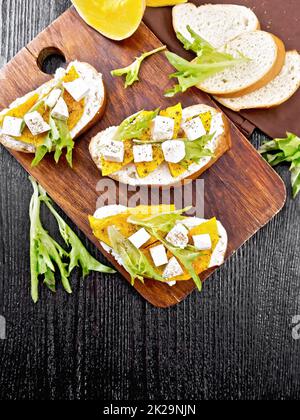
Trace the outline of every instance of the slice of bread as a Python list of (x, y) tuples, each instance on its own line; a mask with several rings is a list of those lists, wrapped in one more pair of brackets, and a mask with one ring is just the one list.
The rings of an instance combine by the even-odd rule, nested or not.
[[(198, 273), (203, 275), (208, 274), (211, 268), (216, 268), (222, 265), (224, 262), (228, 245), (228, 236), (227, 232), (225, 228), (219, 220), (217, 220), (217, 224), (219, 236), (219, 240), (214, 250), (211, 255), (208, 268), (203, 272)], [(130, 211), (128, 207), (121, 205), (113, 204), (98, 208), (94, 214), (94, 218), (99, 220), (106, 219), (112, 216), (116, 216), (124, 213)], [(187, 217), (187, 218), (178, 222), (180, 224), (185, 226), (190, 230), (195, 227), (207, 222), (208, 220), (195, 217)], [(113, 256), (118, 264), (124, 267), (124, 263), (120, 255), (110, 246), (109, 246), (99, 238), (97, 238), (104, 250)], [(176, 281), (188, 281), (192, 277), (186, 276), (181, 276), (176, 279)], [(166, 283), (173, 285), (173, 283), (170, 284), (166, 278)]]
[(228, 108), (234, 111), (239, 111), (243, 109), (247, 109), (270, 108), (275, 107), (285, 102), (293, 96), (300, 86), (300, 54), (296, 51), (289, 51), (286, 55), (285, 65), (278, 76), (266, 86), (258, 90), (247, 95), (235, 98), (223, 98), (215, 97), (215, 99)]
[(262, 31), (255, 31), (242, 34), (230, 41), (219, 50), (228, 53), (236, 57), (241, 53), (251, 60), (226, 69), (207, 79), (196, 87), (202, 90), (213, 95), (224, 97), (233, 97), (245, 95), (263, 87), (275, 78), (281, 71), (285, 61), (285, 48), (283, 42), (275, 36), (269, 33)]
[(218, 48), (222, 46), (232, 39), (243, 33), (260, 29), (260, 24), (255, 14), (248, 8), (244, 6), (234, 5), (216, 5), (208, 4), (197, 7), (191, 3), (177, 5), (173, 9), (173, 26), (175, 31), (180, 33), (188, 39), (192, 39), (186, 28), (188, 25), (203, 38), (207, 40), (213, 47)]
[[(183, 172), (180, 176), (173, 177), (170, 172), (169, 167), (167, 162), (163, 162), (157, 169), (144, 178), (140, 178), (137, 173), (134, 163), (129, 163), (121, 169), (109, 175), (109, 177), (124, 184), (135, 186), (149, 185), (157, 187), (160, 186), (170, 186), (175, 185), (186, 179), (196, 179), (222, 157), (231, 147), (231, 139), (229, 123), (223, 113), (216, 109), (204, 104), (198, 104), (183, 109), (183, 122), (194, 117), (206, 112), (211, 112), (212, 118), (217, 117), (220, 119), (220, 130), (216, 129), (216, 133), (214, 137), (211, 141), (210, 148), (213, 149), (214, 156), (210, 157), (203, 157), (199, 163), (192, 163), (187, 170)], [(101, 160), (101, 151), (104, 143), (108, 140), (113, 138), (118, 127), (113, 126), (97, 134), (91, 141), (89, 149), (92, 158), (98, 168), (102, 171)]]
[[(80, 119), (70, 132), (71, 136), (73, 140), (77, 138), (95, 124), (102, 116), (105, 109), (106, 99), (106, 94), (101, 73), (98, 73), (96, 69), (87, 63), (75, 61), (70, 63), (66, 69), (61, 68), (57, 70), (55, 77), (48, 82), (44, 84), (34, 91), (27, 94), (23, 97), (16, 100), (6, 109), (0, 112), (0, 117), (5, 116), (7, 112), (22, 105), (31, 97), (35, 94), (38, 94), (40, 98), (48, 94), (64, 76), (72, 66), (75, 67), (76, 71), (90, 87), (90, 91), (85, 98), (84, 112)], [(1, 134), (1, 127), (0, 129), (0, 142), (6, 147), (13, 150), (26, 153), (35, 153), (36, 147), (34, 144), (26, 143), (7, 135)]]

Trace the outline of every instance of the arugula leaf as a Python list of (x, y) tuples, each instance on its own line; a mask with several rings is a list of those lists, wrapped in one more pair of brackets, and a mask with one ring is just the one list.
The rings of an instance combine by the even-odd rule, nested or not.
[(61, 156), (63, 148), (67, 148), (66, 158), (68, 163), (72, 168), (72, 152), (75, 144), (72, 138), (66, 121), (62, 121), (57, 119), (53, 119), (50, 115), (49, 124), (51, 129), (46, 135), (43, 143), (36, 148), (35, 158), (33, 160), (31, 164), (32, 168), (36, 166), (40, 163), (47, 153), (55, 151), (54, 156), (55, 162), (58, 163)]
[(50, 115), (49, 124), (51, 128), (51, 129), (47, 134), (42, 145), (38, 146), (36, 149), (35, 157), (32, 162), (31, 165), (33, 167), (37, 166), (39, 164), (46, 154), (51, 152), (55, 143), (60, 137), (60, 136), (55, 123), (52, 117)]
[[(84, 275), (88, 274), (90, 270), (111, 273), (116, 271), (101, 264), (90, 255), (79, 239), (52, 207), (51, 200), (47, 197), (46, 193), (31, 176), (30, 179), (34, 192), (30, 204), (30, 257), (31, 279), (31, 295), (35, 304), (38, 300), (38, 292), (39, 278), (42, 278), (43, 282), (52, 292), (56, 292), (55, 275), (55, 264), (58, 268), (60, 273), (62, 284), (67, 293), (72, 293), (71, 287), (69, 281), (69, 277), (73, 269), (80, 263)], [(59, 228), (65, 242), (71, 246), (71, 251), (67, 252), (53, 239), (43, 227), (40, 220), (40, 212), (41, 202), (45, 203), (54, 215), (59, 224)]]
[(62, 150), (67, 147), (66, 159), (71, 168), (72, 166), (72, 155), (73, 149), (75, 144), (72, 138), (66, 121), (59, 120), (55, 119), (54, 121), (57, 128), (58, 134), (59, 132), (59, 137), (55, 142), (55, 151), (54, 158), (56, 163), (58, 163), (60, 158), (62, 154)]
[(109, 238), (113, 249), (118, 253), (121, 258), (125, 268), (131, 276), (131, 283), (133, 286), (136, 279), (137, 279), (143, 282), (145, 278), (149, 278), (160, 281), (166, 281), (154, 268), (150, 263), (145, 255), (117, 230), (115, 226), (108, 226), (108, 232)]
[(191, 209), (190, 207), (187, 208), (167, 213), (162, 213), (158, 215), (150, 216), (146, 217), (144, 216), (132, 215), (126, 220), (130, 223), (138, 225), (147, 228), (152, 229), (156, 229), (160, 231), (165, 233), (170, 231), (175, 225), (177, 221), (185, 219), (185, 217), (181, 215)]
[(183, 45), (184, 49), (193, 51), (194, 52), (198, 55), (202, 55), (204, 51), (207, 52), (212, 52), (216, 50), (205, 40), (201, 37), (194, 31), (192, 29), (189, 25), (187, 25), (187, 29), (191, 36), (192, 40), (193, 41), (190, 41), (183, 36), (180, 32), (176, 32), (176, 35), (178, 39)]
[(265, 143), (259, 148), (259, 152), (270, 165), (274, 167), (279, 164), (284, 162), (291, 163), (290, 169), (291, 175), (291, 181), (294, 199), (298, 194), (300, 190), (300, 138), (296, 135), (291, 133), (287, 133), (287, 137), (282, 139), (276, 139), (269, 141)]
[(300, 160), (298, 160), (293, 162), (291, 168), (290, 167), (291, 175), (291, 181), (292, 185), (293, 197), (294, 198), (297, 196), (300, 190)]
[(148, 57), (154, 54), (166, 49), (166, 46), (164, 46), (153, 50), (149, 52), (144, 53), (139, 57), (137, 57), (135, 61), (127, 67), (111, 71), (111, 75), (114, 76), (119, 77), (125, 75), (126, 75), (125, 86), (125, 88), (129, 87), (137, 81), (139, 81), (139, 73), (142, 62)]
[(192, 41), (187, 40), (182, 34), (178, 33), (177, 34), (178, 39), (183, 43), (185, 49), (194, 51), (197, 55), (196, 59), (190, 62), (175, 54), (170, 52), (165, 53), (168, 60), (175, 68), (178, 71), (168, 77), (172, 78), (177, 78), (179, 83), (165, 92), (165, 97), (172, 97), (181, 92), (185, 92), (189, 88), (197, 85), (205, 80), (226, 69), (248, 61), (250, 60), (238, 52), (239, 57), (236, 58), (229, 54), (220, 52), (203, 39), (188, 26), (187, 28), (191, 35)]
[(210, 135), (205, 135), (198, 139), (199, 140), (191, 141), (186, 141), (185, 144), (186, 153), (185, 160), (191, 160), (197, 163), (198, 163), (201, 158), (210, 156), (211, 157), (215, 155), (208, 149), (204, 147), (214, 138), (215, 133), (214, 133)]
[(40, 220), (40, 202), (37, 182), (32, 178), (30, 178), (34, 191), (30, 204), (30, 219), (31, 223), (30, 232), (30, 257), (31, 279), (31, 294), (32, 298), (35, 303), (38, 301), (38, 292), (39, 276), (43, 277), (45, 283), (51, 290), (55, 290), (55, 284), (53, 284), (53, 276), (51, 273), (55, 272), (54, 262), (56, 264), (59, 270), (63, 286), (67, 293), (72, 293), (68, 278), (68, 272), (66, 268), (66, 264), (63, 262), (63, 258), (67, 257), (67, 253), (56, 241), (52, 239), (48, 233), (43, 227)]
[(141, 111), (129, 117), (122, 122), (118, 128), (116, 134), (114, 135), (114, 139), (122, 140), (122, 141), (126, 140), (130, 140), (141, 137), (145, 130), (147, 130), (151, 121), (158, 115), (160, 110), (156, 109), (155, 111)]
[(51, 200), (47, 195), (44, 189), (39, 185), (40, 198), (46, 205), (57, 221), (60, 233), (65, 242), (67, 246), (71, 247), (71, 251), (67, 254), (69, 258), (70, 262), (69, 263), (68, 274), (69, 276), (75, 267), (81, 266), (84, 277), (90, 273), (90, 271), (104, 272), (107, 273), (114, 273), (116, 271), (98, 262), (95, 258), (91, 256), (78, 237), (71, 228), (70, 228), (53, 207)]

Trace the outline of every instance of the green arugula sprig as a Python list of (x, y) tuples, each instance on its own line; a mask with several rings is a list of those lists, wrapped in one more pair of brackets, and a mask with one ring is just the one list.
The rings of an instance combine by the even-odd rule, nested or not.
[(214, 138), (215, 134), (214, 132), (213, 134), (205, 135), (194, 141), (186, 141), (185, 144), (186, 155), (185, 158), (186, 161), (192, 161), (196, 163), (199, 163), (200, 159), (204, 157), (212, 157), (215, 155), (205, 146)]
[(139, 81), (139, 73), (142, 62), (148, 57), (154, 54), (162, 51), (166, 49), (166, 45), (161, 47), (153, 50), (149, 52), (144, 53), (139, 57), (137, 57), (135, 61), (127, 67), (111, 71), (111, 75), (116, 77), (125, 76), (126, 74), (125, 84), (125, 88), (126, 88), (132, 85), (136, 82)]
[(290, 168), (291, 176), (291, 180), (293, 196), (295, 198), (300, 190), (300, 138), (296, 135), (291, 133), (287, 133), (287, 137), (282, 139), (275, 139), (271, 141), (266, 142), (260, 147), (259, 152), (269, 164), (273, 167), (281, 163), (286, 162), (291, 164)]
[(164, 93), (166, 97), (172, 97), (179, 93), (184, 92), (188, 89), (201, 83), (210, 77), (226, 69), (248, 61), (250, 60), (238, 52), (238, 58), (226, 53), (220, 52), (203, 39), (188, 26), (186, 27), (192, 37), (192, 41), (187, 40), (181, 33), (177, 33), (178, 39), (182, 42), (185, 49), (194, 51), (197, 56), (191, 63), (176, 54), (169, 52), (165, 53), (168, 60), (177, 71), (169, 76), (171, 78), (178, 78), (178, 83), (172, 88)]
[(137, 279), (144, 283), (144, 278), (150, 278), (159, 281), (166, 281), (155, 269), (150, 263), (145, 255), (137, 248), (126, 238), (113, 226), (109, 226), (108, 231), (109, 238), (113, 248), (121, 258), (124, 265), (131, 277), (131, 283), (133, 286), (136, 279)]
[(121, 123), (116, 132), (113, 139), (124, 141), (125, 140), (131, 140), (136, 138), (140, 138), (142, 135), (149, 127), (150, 122), (159, 114), (160, 109), (159, 108), (154, 111), (150, 111), (144, 112), (143, 110), (127, 118)]
[[(30, 204), (30, 220), (31, 224), (30, 231), (30, 255), (31, 277), (31, 295), (34, 302), (38, 302), (39, 292), (38, 294), (39, 280), (41, 278), (43, 282), (52, 292), (56, 292), (55, 271), (55, 265), (58, 267), (62, 284), (67, 293), (73, 293), (69, 281), (69, 277), (74, 268), (80, 264), (84, 276), (88, 275), (90, 271), (95, 271), (109, 273), (114, 273), (114, 270), (100, 263), (91, 256), (77, 236), (58, 214), (53, 207), (50, 199), (42, 188), (37, 183), (34, 179), (30, 177), (34, 192)], [(52, 238), (42, 225), (40, 218), (40, 214), (41, 202), (44, 202), (56, 219), (59, 227), (60, 232), (67, 246), (71, 248), (70, 252), (65, 250)]]
[(30, 165), (33, 167), (37, 166), (45, 156), (48, 153), (54, 152), (54, 159), (56, 163), (58, 163), (62, 154), (63, 150), (67, 148), (66, 159), (70, 167), (72, 167), (72, 154), (75, 144), (72, 138), (66, 121), (55, 119), (50, 116), (49, 123), (51, 128), (47, 135), (46, 135), (43, 143), (37, 147), (35, 157)]

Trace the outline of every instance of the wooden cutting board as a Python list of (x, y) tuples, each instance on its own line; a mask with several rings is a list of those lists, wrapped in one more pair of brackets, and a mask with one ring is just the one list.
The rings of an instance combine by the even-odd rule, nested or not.
[[(300, 53), (300, 5), (299, 0), (214, 0), (188, 0), (197, 5), (202, 5), (207, 3), (220, 4), (237, 4), (246, 6), (252, 8), (258, 17), (261, 24), (262, 29), (273, 33), (281, 38), (285, 43), (287, 50), (297, 49)], [(246, 135), (250, 135), (256, 127), (271, 137), (284, 137), (287, 131), (294, 132), (300, 134), (299, 118), (298, 115), (300, 107), (300, 88), (297, 93), (287, 102), (276, 108), (269, 110), (247, 110), (236, 113), (226, 108), (224, 110), (233, 122), (234, 121)], [(176, 37), (172, 26), (171, 7), (163, 8), (148, 8), (146, 12), (144, 20), (147, 25), (156, 35), (161, 41), (167, 45), (170, 50), (188, 58), (193, 58), (194, 56), (183, 49)]]
[[(128, 65), (139, 52), (155, 49), (161, 43), (143, 23), (136, 34), (128, 40), (118, 43), (108, 40), (86, 25), (72, 7), (44, 31), (25, 48), (0, 72), (1, 108), (8, 106), (13, 100), (36, 88), (50, 78), (40, 70), (37, 64), (46, 56), (49, 50), (59, 50), (65, 55), (67, 62), (76, 59), (90, 63), (103, 73), (108, 95), (108, 102), (106, 112), (101, 122), (78, 140), (74, 153), (74, 170), (70, 169), (63, 159), (58, 166), (54, 164), (52, 156), (48, 157), (34, 170), (30, 165), (33, 156), (20, 153), (12, 152), (15, 157), (25, 169), (37, 179), (53, 199), (128, 281), (128, 276), (124, 269), (116, 264), (113, 258), (104, 251), (92, 234), (87, 217), (94, 212), (98, 196), (96, 186), (101, 176), (91, 159), (88, 152), (89, 141), (97, 132), (109, 126), (118, 124), (126, 117), (143, 108), (153, 109), (159, 106), (166, 107), (181, 101), (184, 107), (197, 103), (213, 104), (208, 96), (195, 89), (175, 100), (165, 99), (162, 93), (170, 84), (167, 76), (171, 69), (163, 54), (154, 56), (144, 64), (141, 73), (141, 82), (129, 89), (125, 90), (121, 79), (111, 78), (110, 70)], [(220, 161), (204, 174), (205, 186), (205, 217), (218, 216), (228, 231), (229, 243), (227, 258), (231, 255), (274, 216), (283, 206), (286, 194), (283, 182), (273, 170), (267, 165), (237, 128), (231, 123), (233, 147)], [(142, 296), (154, 305), (160, 307), (168, 307), (181, 301), (195, 288), (192, 281), (182, 282), (173, 287), (149, 280), (144, 285), (137, 281), (134, 287)]]

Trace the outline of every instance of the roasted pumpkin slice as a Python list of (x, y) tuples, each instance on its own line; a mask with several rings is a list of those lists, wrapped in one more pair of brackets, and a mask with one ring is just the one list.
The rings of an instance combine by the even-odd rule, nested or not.
[[(133, 234), (140, 229), (137, 225), (131, 224), (127, 222), (128, 216), (137, 214), (143, 217), (148, 216), (150, 211), (152, 215), (159, 214), (165, 212), (169, 212), (174, 210), (176, 208), (174, 206), (164, 205), (159, 205), (157, 206), (140, 206), (133, 208), (129, 208), (123, 213), (102, 219), (98, 219), (94, 217), (90, 216), (89, 219), (94, 235), (101, 241), (111, 246), (107, 230), (109, 226), (115, 226), (121, 232), (124, 237), (128, 238)], [(157, 241), (155, 238), (150, 238), (149, 241), (141, 248), (146, 248), (150, 245)]]
[(76, 66), (71, 66), (67, 73), (65, 74), (62, 81), (66, 83), (71, 82), (79, 78), (80, 76), (75, 67)]
[(175, 178), (181, 175), (187, 171), (186, 167), (185, 167), (179, 163), (176, 164), (172, 163), (168, 163), (169, 169), (171, 173), (171, 175)]
[(127, 223), (127, 219), (131, 213), (128, 212), (98, 220), (97, 218), (91, 217), (89, 219), (94, 235), (101, 241), (105, 243), (110, 246), (111, 245), (107, 231), (108, 226), (116, 226), (122, 234), (126, 237), (128, 237), (135, 233), (137, 230), (136, 226)]
[(153, 159), (151, 162), (147, 162), (135, 163), (136, 168), (138, 175), (141, 179), (146, 177), (155, 170), (159, 167), (164, 160), (164, 156), (161, 147), (157, 145), (153, 145)]
[(206, 131), (206, 133), (209, 133), (211, 128), (212, 116), (211, 112), (207, 111), (209, 112), (207, 112), (200, 114), (200, 118), (204, 127)]
[(107, 176), (122, 169), (125, 166), (132, 162), (133, 162), (133, 156), (132, 145), (131, 141), (125, 141), (124, 144), (125, 149), (124, 160), (122, 163), (111, 162), (106, 160), (102, 157), (101, 158), (102, 176)]

